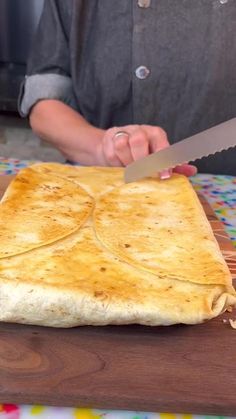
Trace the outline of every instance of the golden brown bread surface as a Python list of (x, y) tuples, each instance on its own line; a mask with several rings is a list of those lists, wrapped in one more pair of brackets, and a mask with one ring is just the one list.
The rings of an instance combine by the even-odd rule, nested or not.
[(21, 170), (17, 177), (11, 183), (2, 199), (0, 213), (0, 259), (8, 256), (12, 256), (52, 242), (66, 236), (80, 227), (89, 215), (92, 210), (93, 204), (93, 200), (83, 189), (78, 186), (75, 188), (73, 184), (65, 178), (61, 180), (50, 173), (46, 174), (35, 171), (31, 168)]
[[(138, 182), (117, 188), (104, 195), (97, 201), (94, 213), (94, 219), (95, 229), (98, 237), (105, 246), (120, 258), (142, 270), (150, 272), (159, 276), (203, 284), (225, 284), (229, 279), (228, 267), (222, 261), (222, 255), (215, 242), (210, 225), (206, 220), (205, 214), (195, 193), (185, 178), (180, 176), (176, 176), (170, 180), (159, 182), (157, 188), (157, 180), (151, 179), (145, 183)], [(112, 230), (115, 234), (111, 235)]]
[[(127, 185), (123, 184), (123, 168), (79, 168), (47, 163), (35, 165), (19, 174), (34, 181), (29, 190), (35, 189), (31, 203), (36, 202), (39, 210), (39, 223), (32, 215), (32, 207), (25, 208), (26, 216), (21, 224), (21, 232), (28, 228), (27, 219), (32, 219), (31, 225), (42, 238), (41, 230), (47, 230), (46, 238), (53, 237), (55, 229), (50, 213), (45, 224), (40, 213), (42, 206), (41, 201), (49, 203), (47, 195), (43, 195), (44, 186), (53, 181), (61, 187), (59, 196), (53, 195), (55, 211), (59, 217), (72, 208), (77, 227), (65, 221), (52, 242), (38, 242), (34, 249), (16, 247), (13, 240), (7, 243), (9, 252), (14, 256), (0, 259), (0, 320), (60, 327), (67, 327), (89, 324), (95, 325), (139, 323), (150, 325), (168, 325), (178, 323), (195, 324), (216, 316), (236, 302), (236, 298), (229, 270), (221, 254), (203, 210), (188, 180), (178, 174), (166, 182), (150, 179)], [(11, 185), (0, 207), (0, 215), (5, 202), (22, 198), (25, 203), (24, 191), (18, 192), (17, 183)], [(68, 196), (68, 190), (72, 199), (61, 205), (60, 200)], [(18, 212), (12, 212), (13, 222), (17, 225)], [(0, 244), (0, 252), (4, 257), (4, 245)]]

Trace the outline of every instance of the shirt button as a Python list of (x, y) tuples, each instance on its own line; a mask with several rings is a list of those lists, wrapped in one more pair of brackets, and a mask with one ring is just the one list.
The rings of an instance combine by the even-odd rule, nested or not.
[(135, 70), (135, 74), (138, 79), (145, 79), (149, 76), (150, 72), (150, 70), (145, 66), (140, 66)]
[(151, 1), (152, 0), (138, 0), (138, 6), (142, 8), (146, 8), (150, 7)]

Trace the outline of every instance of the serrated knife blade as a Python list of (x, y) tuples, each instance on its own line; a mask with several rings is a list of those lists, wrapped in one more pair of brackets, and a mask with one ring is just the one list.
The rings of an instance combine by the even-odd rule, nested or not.
[(179, 165), (205, 157), (230, 148), (236, 146), (236, 117), (190, 137), (172, 145), (169, 147), (149, 155), (132, 163), (125, 168), (124, 175), (125, 182), (127, 183), (135, 181), (162, 171), (166, 169), (174, 168)]

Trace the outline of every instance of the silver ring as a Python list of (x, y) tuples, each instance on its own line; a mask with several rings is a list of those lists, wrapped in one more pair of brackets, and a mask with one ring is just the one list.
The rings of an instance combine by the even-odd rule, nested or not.
[(125, 136), (123, 135), (130, 136), (128, 135), (130, 134), (125, 131), (119, 131), (112, 137), (115, 138), (116, 138), (120, 136)]

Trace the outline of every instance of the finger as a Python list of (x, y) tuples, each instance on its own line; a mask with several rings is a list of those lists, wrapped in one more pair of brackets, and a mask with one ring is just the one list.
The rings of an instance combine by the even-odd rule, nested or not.
[[(168, 147), (169, 143), (166, 132), (161, 128), (160, 127), (146, 126), (145, 127), (150, 137), (150, 144), (149, 148), (151, 153), (160, 151), (160, 150)], [(162, 180), (170, 178), (172, 174), (172, 170), (170, 169), (166, 169), (168, 170), (164, 170), (158, 174), (159, 178)]]
[(140, 128), (139, 128), (130, 135), (129, 140), (130, 149), (132, 157), (132, 160), (136, 161), (137, 160), (148, 155), (149, 153), (149, 144), (148, 137), (145, 131)]
[(150, 151), (151, 153), (156, 152), (160, 150), (169, 146), (169, 142), (168, 139), (167, 134), (162, 128), (154, 126), (149, 126), (144, 129), (148, 131), (148, 135), (150, 139)]
[(132, 162), (133, 158), (131, 152), (129, 142), (129, 134), (124, 132), (125, 133), (120, 132), (119, 135), (115, 135), (112, 140), (113, 144), (114, 144), (114, 148), (116, 155), (122, 163), (125, 166)]
[(112, 141), (112, 137), (108, 136), (109, 137), (105, 137), (103, 141), (103, 152), (108, 166), (113, 166), (118, 167), (123, 166), (123, 164), (116, 153), (115, 149), (115, 145), (113, 139)]
[(197, 171), (197, 168), (195, 166), (187, 164), (184, 164), (180, 166), (177, 166), (174, 170), (175, 174), (176, 173), (182, 174), (188, 177), (196, 175)]
[(166, 169), (159, 173), (159, 178), (162, 180), (169, 179), (171, 177), (172, 173), (172, 169)]

